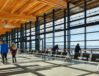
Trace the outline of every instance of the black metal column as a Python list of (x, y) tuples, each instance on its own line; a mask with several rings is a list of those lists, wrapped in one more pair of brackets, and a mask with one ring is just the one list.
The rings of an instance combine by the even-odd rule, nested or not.
[(23, 47), (25, 53), (25, 30), (24, 32), (25, 28), (25, 24), (23, 24), (22, 32), (23, 34)]
[(67, 47), (69, 51), (71, 47), (70, 44), (71, 39), (70, 30), (70, 4), (71, 3), (67, 2)]
[(11, 46), (11, 32), (9, 32), (9, 46)]
[(0, 39), (3, 40), (3, 34), (2, 34)]
[(10, 47), (10, 32), (8, 32), (8, 44)]
[(64, 52), (66, 52), (66, 9), (64, 9)]
[(22, 36), (21, 34), (22, 38), (21, 41), (22, 39), (22, 50), (25, 54), (24, 46), (25, 48), (24, 44), (25, 40), (24, 42), (24, 24), (22, 24), (22, 34), (21, 32)]
[(23, 50), (23, 40), (22, 37), (23, 39), (22, 30), (22, 26), (24, 25), (21, 25), (20, 32), (20, 46), (21, 52), (25, 52)]
[(15, 42), (14, 41), (13, 39), (14, 39), (13, 33), (14, 33), (12, 28), (11, 35), (11, 42)]
[(8, 43), (8, 33), (7, 31), (5, 35), (6, 41), (7, 45)]
[(27, 32), (26, 34), (27, 27), (27, 23), (25, 23), (25, 48), (27, 51)]
[[(44, 51), (46, 51), (46, 14), (44, 14)], [(43, 41), (43, 40), (42, 39), (42, 41)], [(43, 45), (43, 44), (42, 43), (42, 45)]]
[(19, 43), (18, 32), (18, 28), (16, 29), (17, 35), (17, 46), (19, 49)]
[(55, 11), (54, 9), (52, 14), (53, 22), (53, 48), (55, 45), (55, 20), (54, 22), (55, 18)]
[(87, 5), (86, 7), (87, 3), (87, 2), (88, 1), (84, 0), (84, 25), (85, 23), (84, 32), (84, 49), (86, 49), (86, 42), (87, 44), (86, 39), (86, 30), (87, 18), (87, 11), (86, 13)]
[(35, 50), (38, 51), (40, 50), (40, 28), (39, 21), (39, 17), (36, 18), (35, 29)]
[(16, 44), (15, 38), (17, 37), (15, 37), (16, 31), (16, 29), (13, 29), (13, 40)]
[(30, 29), (29, 27), (30, 31), (30, 41), (29, 42), (30, 44), (29, 47), (30, 45), (29, 49), (31, 52), (32, 48), (32, 43), (31, 38), (31, 34), (32, 30), (31, 32), (32, 24), (32, 22), (29, 22)]

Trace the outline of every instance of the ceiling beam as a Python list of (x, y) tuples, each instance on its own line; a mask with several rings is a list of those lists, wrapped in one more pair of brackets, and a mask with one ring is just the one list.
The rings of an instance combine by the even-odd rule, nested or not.
[(85, 0), (79, 0), (81, 1), (78, 0), (75, 4), (79, 5), (85, 2), (83, 1)]
[[(27, 7), (24, 7), (26, 8), (22, 10), (20, 14), (21, 14), (27, 11), (40, 2), (36, 0), (31, 2), (30, 2)], [(34, 10), (34, 9), (33, 8), (33, 10)]]
[[(17, 0), (16, 3), (16, 4), (12, 9), (11, 14), (14, 14), (15, 12), (16, 11), (28, 1), (29, 0)], [(14, 19), (12, 19), (8, 21), (9, 23), (14, 21), (12, 20)]]
[(28, 0), (18, 0), (18, 2), (15, 6), (11, 12), (12, 13), (13, 13), (26, 3)]
[(48, 4), (46, 5), (55, 6), (58, 8), (62, 8), (62, 9), (67, 7), (66, 2), (67, 1), (61, 0), (38, 0), (38, 1)]
[[(36, 13), (34, 12), (41, 10), (39, 9), (44, 10), (42, 8), (47, 5), (41, 3), (37, 6), (33, 8), (35, 9), (29, 11), (29, 14)], [(51, 6), (50, 5), (50, 7), (51, 7)]]
[(9, 25), (16, 27), (19, 27), (20, 23), (4, 23), (0, 22), (0, 28), (4, 27), (6, 24)]
[(7, 32), (11, 31), (11, 28), (0, 28), (0, 34), (5, 34)]
[(87, 9), (90, 9), (99, 5), (99, 1), (97, 0), (89, 4), (87, 4)]
[(5, 0), (5, 2), (1, 9), (0, 10), (3, 10), (9, 2), (10, 1), (12, 0)]
[(11, 20), (15, 20), (26, 21), (30, 21), (31, 19), (31, 21), (35, 20), (35, 17), (33, 16), (20, 15), (8, 13), (1, 11), (0, 12), (0, 19)]
[(46, 6), (44, 7), (40, 10), (37, 11), (32, 14), (34, 15), (38, 16), (36, 15), (41, 15), (47, 11), (48, 11), (54, 8), (55, 7)]

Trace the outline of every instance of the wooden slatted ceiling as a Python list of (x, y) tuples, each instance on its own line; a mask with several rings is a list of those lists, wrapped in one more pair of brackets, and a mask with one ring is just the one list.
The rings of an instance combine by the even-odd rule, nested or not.
[(11, 29), (12, 28), (0, 28), (0, 34), (5, 34), (6, 31), (9, 31), (10, 33)]
[(2, 26), (5, 26), (5, 22), (7, 22), (6, 24), (12, 25), (16, 27), (20, 27), (20, 24), (28, 21), (34, 21), (36, 20), (36, 16), (42, 15), (44, 13), (54, 8), (62, 8), (60, 9), (66, 8), (66, 2), (63, 0), (0, 0), (0, 34), (2, 34), (6, 32), (11, 30), (10, 26), (9, 28), (5, 28)]

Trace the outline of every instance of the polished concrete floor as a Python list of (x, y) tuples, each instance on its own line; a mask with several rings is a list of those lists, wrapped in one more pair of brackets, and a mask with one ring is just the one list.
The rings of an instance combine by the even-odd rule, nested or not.
[(2, 64), (1, 59), (0, 57), (0, 76), (99, 76), (99, 72), (97, 66), (97, 64), (95, 63), (91, 63), (79, 61), (73, 61), (75, 60), (69, 61), (68, 62), (60, 59), (57, 59), (53, 60), (53, 59), (49, 57), (49, 58), (36, 57), (32, 55), (22, 54), (18, 55), (17, 56), (17, 63), (15, 64), (12, 63), (11, 57), (9, 54), (8, 59), (8, 63), (6, 64)]

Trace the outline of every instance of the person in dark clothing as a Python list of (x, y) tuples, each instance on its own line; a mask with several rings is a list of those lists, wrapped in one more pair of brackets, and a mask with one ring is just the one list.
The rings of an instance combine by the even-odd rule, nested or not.
[[(55, 45), (52, 49), (52, 57), (57, 53), (59, 48), (58, 45)], [(54, 58), (53, 59), (54, 61)]]
[(12, 44), (11, 48), (10, 46), (10, 51), (12, 55), (12, 62), (15, 63), (17, 62), (16, 58), (17, 48), (15, 44)]
[(57, 53), (59, 48), (57, 44), (55, 47), (55, 48), (56, 51)]
[(79, 44), (77, 44), (75, 48), (75, 50), (74, 59), (78, 59), (79, 55), (80, 55), (80, 51), (81, 49)]
[(59, 45), (55, 45), (52, 49), (52, 53), (55, 54), (57, 52), (58, 52), (59, 47), (57, 46)]
[(6, 44), (3, 40), (3, 43), (1, 45), (1, 52), (2, 60), (3, 64), (7, 63), (7, 58), (8, 48), (8, 44)]

